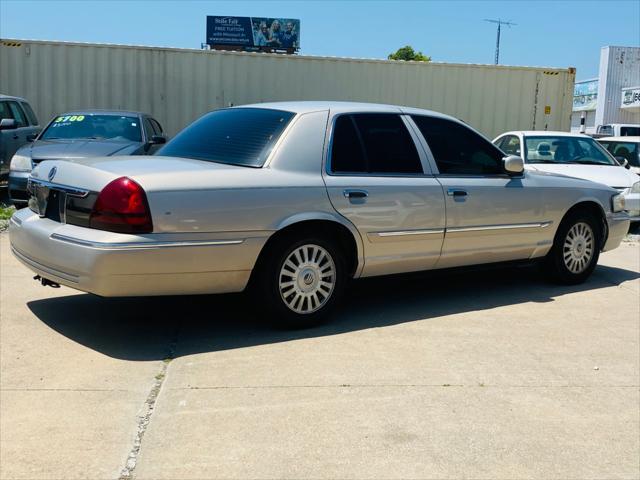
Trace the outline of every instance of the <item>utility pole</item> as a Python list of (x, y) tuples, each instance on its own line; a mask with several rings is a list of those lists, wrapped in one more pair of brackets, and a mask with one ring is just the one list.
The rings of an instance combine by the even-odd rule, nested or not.
[(500, 35), (501, 35), (501, 25), (505, 25), (509, 27), (517, 25), (517, 24), (507, 21), (503, 21), (500, 19), (485, 19), (483, 20), (490, 23), (494, 23), (498, 25), (497, 30), (496, 48), (495, 55), (495, 64), (498, 65), (499, 61)]

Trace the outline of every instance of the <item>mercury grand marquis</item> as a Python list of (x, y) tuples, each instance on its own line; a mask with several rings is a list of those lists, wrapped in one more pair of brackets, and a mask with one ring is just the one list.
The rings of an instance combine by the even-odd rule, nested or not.
[(250, 290), (278, 322), (296, 326), (309, 325), (321, 320), (335, 307), (349, 279), (415, 271), (522, 260), (540, 260), (553, 279), (570, 285), (585, 281), (596, 266), (600, 252), (618, 247), (630, 224), (622, 196), (612, 188), (589, 181), (536, 171), (525, 171), (520, 156), (508, 156), (463, 122), (438, 113), (408, 107), (334, 102), (285, 102), (259, 104), (212, 111), (190, 125), (152, 157), (111, 157), (42, 162), (34, 168), (29, 184), (29, 207), (16, 212), (10, 223), (11, 251), (46, 284), (62, 285), (106, 297), (224, 293)]

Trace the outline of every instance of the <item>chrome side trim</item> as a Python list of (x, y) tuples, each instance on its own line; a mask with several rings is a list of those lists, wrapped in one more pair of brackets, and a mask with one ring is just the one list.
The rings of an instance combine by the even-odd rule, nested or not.
[(90, 192), (87, 190), (77, 188), (65, 185), (50, 182), (32, 177), (29, 177), (27, 188), (29, 192), (31, 184), (36, 184), (52, 189), (64, 192), (72, 196), (83, 198), (87, 196)]
[(212, 246), (235, 245), (244, 243), (245, 239), (221, 240), (211, 240), (201, 241), (197, 240), (191, 241), (187, 240), (183, 241), (156, 241), (134, 242), (114, 243), (89, 241), (66, 236), (56, 233), (50, 235), (51, 239), (63, 242), (97, 249), (109, 250), (149, 249), (183, 247), (204, 246)]
[(10, 223), (12, 223), (16, 225), (17, 226), (21, 226), (22, 222), (22, 220), (17, 218), (14, 214), (11, 218), (10, 216)]
[(550, 221), (546, 222), (537, 223), (515, 224), (491, 225), (468, 227), (452, 227), (446, 229), (447, 233), (450, 232), (470, 232), (483, 231), (502, 230), (541, 228), (545, 228), (549, 226), (553, 222)]
[(399, 236), (418, 235), (441, 234), (445, 233), (445, 229), (429, 229), (425, 230), (420, 230), (398, 231), (372, 232), (380, 237), (390, 237)]

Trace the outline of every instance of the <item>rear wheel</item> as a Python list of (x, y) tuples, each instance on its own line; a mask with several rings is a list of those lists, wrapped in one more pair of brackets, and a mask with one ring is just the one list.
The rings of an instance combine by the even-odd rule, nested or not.
[(553, 247), (545, 259), (545, 266), (547, 271), (555, 281), (566, 284), (576, 284), (584, 282), (591, 274), (595, 268), (599, 257), (601, 234), (598, 219), (588, 212), (582, 212), (578, 211), (567, 216), (561, 224), (556, 234)]
[(344, 256), (340, 248), (330, 240), (313, 236), (305, 236), (305, 238), (282, 238), (270, 247), (256, 277), (254, 288), (260, 299), (262, 304), (266, 306), (274, 323), (290, 328), (303, 328), (313, 326), (325, 320), (337, 303), (342, 293), (346, 279), (346, 273)]

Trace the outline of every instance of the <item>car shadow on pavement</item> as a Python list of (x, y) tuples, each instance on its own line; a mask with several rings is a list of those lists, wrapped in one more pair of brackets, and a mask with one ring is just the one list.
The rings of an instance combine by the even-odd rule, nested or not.
[(347, 290), (343, 304), (327, 324), (310, 329), (289, 331), (274, 329), (244, 294), (201, 296), (104, 299), (87, 293), (28, 302), (28, 307), (46, 325), (72, 340), (114, 358), (136, 361), (152, 361), (198, 353), (218, 351), (330, 335), (371, 328), (378, 328), (412, 321), (433, 319), (466, 312), (477, 312), (502, 306), (538, 302), (551, 302), (558, 296), (609, 287), (640, 277), (637, 272), (599, 265), (588, 282), (575, 286), (561, 286), (547, 283), (535, 267), (514, 267), (469, 271), (435, 272), (358, 280)]

